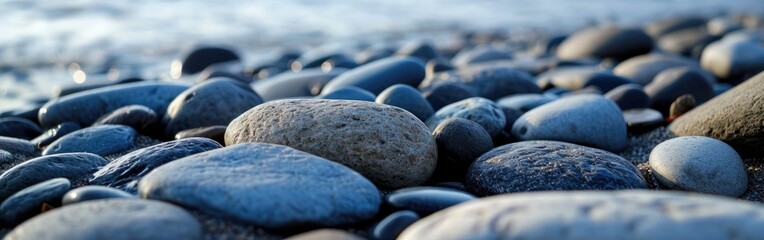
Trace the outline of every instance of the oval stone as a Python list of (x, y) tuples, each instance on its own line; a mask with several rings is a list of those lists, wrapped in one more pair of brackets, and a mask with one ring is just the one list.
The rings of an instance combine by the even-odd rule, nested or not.
[(298, 72), (290, 72), (279, 74), (273, 77), (260, 80), (253, 83), (252, 86), (257, 93), (261, 96), (264, 101), (269, 101), (279, 99), (296, 97), (313, 96), (319, 94), (322, 88), (332, 79), (345, 72), (347, 70), (336, 68), (329, 72), (325, 72), (319, 69), (308, 69)]
[(238, 55), (232, 50), (225, 47), (215, 46), (197, 46), (184, 54), (182, 58), (181, 72), (185, 74), (195, 74), (200, 72), (209, 66), (218, 63), (234, 61), (239, 61), (240, 59)]
[(650, 98), (644, 90), (642, 86), (637, 84), (627, 84), (615, 88), (605, 94), (605, 97), (615, 102), (622, 111), (633, 109), (637, 109), (648, 108), (651, 102)]
[(129, 106), (122, 107), (102, 117), (95, 122), (93, 126), (102, 125), (122, 125), (129, 126), (139, 131), (145, 130), (157, 122), (158, 118), (158, 114), (148, 107), (140, 105), (127, 105)]
[(96, 154), (102, 156), (106, 156), (126, 151), (133, 147), (135, 139), (138, 134), (133, 128), (122, 125), (101, 125), (87, 128), (75, 131), (60, 138), (52, 143), (43, 151), (43, 155), (48, 155), (60, 153), (83, 152)]
[(68, 134), (81, 129), (80, 125), (74, 122), (64, 122), (48, 130), (45, 133), (30, 141), (34, 144), (39, 148), (42, 149), (50, 144), (56, 140)]
[(560, 190), (616, 190), (642, 188), (646, 188), (646, 183), (635, 166), (621, 157), (612, 153), (598, 149), (568, 143), (552, 141), (524, 141), (498, 147), (484, 154), (473, 163), (467, 173), (466, 186), (471, 192), (484, 196), (518, 192)]
[(426, 121), (429, 117), (433, 115), (434, 111), (427, 100), (414, 88), (410, 86), (402, 84), (396, 84), (386, 89), (377, 96), (375, 102), (381, 104), (385, 104), (402, 108), (410, 112), (422, 121)]
[(467, 87), (461, 84), (449, 83), (443, 83), (445, 84), (440, 84), (422, 93), (425, 98), (431, 105), (434, 111), (438, 110), (445, 106), (458, 101), (473, 97), (477, 97), (477, 95)]
[(29, 141), (22, 139), (7, 137), (0, 136), (0, 149), (8, 152), (14, 155), (22, 156), (27, 158), (30, 157), (35, 157), (40, 155), (36, 148), (34, 144)]
[(612, 26), (589, 28), (576, 32), (564, 40), (557, 49), (557, 56), (563, 60), (584, 58), (588, 57), (607, 58), (613, 58), (619, 60), (625, 59), (650, 52), (653, 46), (653, 40), (641, 30), (637, 29), (625, 29)]
[(413, 224), (399, 236), (398, 240), (439, 239), (616, 239), (627, 238), (640, 239), (756, 239), (764, 234), (764, 208), (757, 204), (726, 198), (676, 192), (637, 190), (625, 191), (580, 191), (542, 192), (501, 195), (477, 200), (453, 207), (429, 216)]
[(179, 239), (198, 240), (202, 239), (203, 230), (201, 225), (191, 214), (180, 208), (170, 204), (157, 201), (130, 199), (111, 199), (93, 201), (62, 207), (25, 222), (6, 235), (6, 239), (33, 240), (96, 240), (106, 238), (116, 240), (149, 239)]
[(0, 120), (0, 136), (25, 139), (29, 140), (34, 138), (38, 136), (42, 133), (42, 130), (36, 123), (24, 118), (14, 117), (2, 117)]
[(4, 172), (0, 177), (0, 201), (4, 200), (13, 194), (35, 184), (51, 179), (60, 177), (69, 179), (75, 186), (85, 184), (88, 178), (101, 167), (107, 164), (109, 161), (95, 154), (85, 153), (65, 153), (39, 157), (22, 163)]
[(736, 81), (741, 78), (755, 75), (764, 70), (764, 46), (754, 41), (730, 39), (725, 39), (709, 44), (703, 51), (700, 60), (700, 64), (702, 68), (712, 73), (719, 78), (729, 80)]
[(424, 62), (418, 59), (410, 57), (391, 57), (372, 62), (346, 72), (340, 75), (328, 82), (321, 92), (326, 93), (334, 91), (342, 87), (349, 86), (355, 86), (366, 90), (376, 95), (392, 85), (399, 84), (405, 84), (413, 86), (418, 86), (425, 76)]
[(318, 99), (323, 99), (346, 100), (354, 100), (363, 101), (374, 102), (376, 97), (373, 93), (361, 88), (353, 86), (344, 86), (346, 87), (341, 87), (334, 90), (330, 92), (326, 92), (321, 95), (317, 96)]
[(450, 104), (440, 109), (426, 122), (429, 128), (434, 130), (441, 122), (449, 118), (462, 118), (476, 122), (488, 132), (492, 136), (497, 136), (503, 129), (506, 123), (506, 120), (502, 110), (493, 101), (479, 97), (474, 97)]
[(471, 194), (456, 190), (446, 188), (434, 187), (412, 187), (397, 190), (387, 195), (385, 202), (390, 205), (398, 209), (411, 210), (424, 216), (447, 208), (461, 203), (473, 200), (477, 198)]
[(93, 186), (85, 186), (70, 190), (63, 195), (61, 202), (64, 205), (68, 205), (88, 201), (96, 200), (100, 199), (123, 198), (138, 198), (136, 196), (124, 191), (109, 187), (92, 185)]
[(671, 105), (677, 98), (685, 94), (690, 94), (701, 104), (709, 100), (715, 96), (712, 85), (705, 80), (702, 72), (698, 69), (686, 67), (681, 67), (677, 68), (671, 68), (663, 71), (657, 75), (653, 81), (643, 88), (651, 100), (651, 108), (658, 110), (667, 115)]
[(450, 83), (463, 85), (477, 95), (491, 100), (514, 94), (523, 93), (540, 93), (541, 89), (536, 84), (532, 77), (528, 73), (505, 66), (484, 65), (486, 66), (476, 66), (450, 71), (440, 73), (430, 76), (419, 85), (419, 89), (427, 90), (442, 84)]
[(230, 218), (260, 227), (276, 229), (303, 226), (301, 225), (334, 226), (352, 223), (373, 217), (378, 211), (381, 201), (379, 193), (375, 186), (361, 175), (342, 165), (286, 146), (261, 143), (245, 143), (194, 155), (168, 163), (155, 169), (143, 178), (138, 185), (141, 197), (172, 202), (215, 216)]
[(222, 125), (213, 126), (196, 128), (186, 130), (178, 132), (175, 136), (175, 140), (183, 139), (187, 138), (200, 137), (208, 138), (214, 140), (222, 145), (224, 144), (224, 137), (227, 126)]
[(632, 80), (642, 85), (646, 85), (650, 83), (656, 75), (665, 70), (670, 68), (687, 66), (690, 67), (698, 67), (698, 64), (690, 60), (683, 58), (673, 56), (658, 54), (648, 54), (644, 55), (633, 57), (618, 64), (613, 70), (615, 74)]
[(426, 181), (434, 170), (437, 160), (437, 146), (426, 126), (412, 114), (405, 110), (391, 106), (361, 101), (335, 100), (279, 100), (262, 104), (246, 112), (231, 122), (226, 133), (225, 139), (228, 146), (245, 142), (262, 142), (285, 145), (320, 156), (345, 165), (359, 172), (380, 186), (391, 188), (398, 188), (420, 184)]
[(419, 215), (413, 211), (403, 210), (391, 214), (386, 217), (377, 224), (374, 228), (372, 232), (374, 239), (381, 240), (395, 240), (401, 232), (402, 232), (409, 226), (420, 219)]
[(64, 195), (71, 187), (70, 181), (65, 178), (55, 178), (28, 187), (14, 194), (4, 201), (0, 207), (1, 219), (6, 226), (14, 226), (41, 213), (43, 209), (61, 206), (61, 200)]

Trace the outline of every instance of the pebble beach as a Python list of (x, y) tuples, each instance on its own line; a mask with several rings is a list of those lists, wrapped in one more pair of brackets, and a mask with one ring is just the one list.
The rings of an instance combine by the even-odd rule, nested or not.
[(764, 3), (757, 1), (595, 1), (543, 3), (517, 0), (396, 3), (326, 1), (322, 3), (296, 0), (273, 2), (222, 1), (218, 4), (188, 1), (98, 3), (86, 0), (63, 3), (7, 1), (4, 18), (14, 31), (0, 39), (0, 239), (369, 239), (757, 239), (764, 235), (764, 58)]

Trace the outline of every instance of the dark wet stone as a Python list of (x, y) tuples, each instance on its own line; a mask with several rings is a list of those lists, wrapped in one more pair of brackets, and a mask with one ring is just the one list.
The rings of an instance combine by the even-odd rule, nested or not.
[(325, 84), (334, 78), (347, 71), (343, 69), (333, 69), (332, 71), (326, 72), (319, 69), (308, 69), (298, 72), (290, 72), (279, 74), (273, 77), (254, 82), (252, 86), (257, 93), (261, 96), (264, 101), (269, 101), (278, 99), (298, 97), (306, 97), (318, 95)]
[(667, 115), (671, 104), (679, 97), (685, 94), (692, 94), (700, 105), (714, 97), (713, 87), (703, 77), (701, 70), (693, 68), (684, 67), (668, 69), (657, 75), (653, 81), (643, 88), (651, 100), (651, 108), (655, 109)]
[(589, 28), (574, 33), (562, 42), (557, 51), (557, 56), (561, 59), (574, 59), (590, 57), (605, 58), (612, 58), (618, 60), (623, 60), (635, 56), (650, 52), (653, 46), (653, 40), (640, 29), (630, 29), (620, 28), (613, 26)]
[(112, 112), (100, 118), (93, 124), (94, 126), (110, 124), (111, 125), (123, 125), (131, 127), (138, 131), (142, 131), (147, 129), (156, 123), (158, 119), (158, 114), (148, 107), (140, 105), (130, 105), (119, 108)]
[(136, 198), (138, 197), (127, 192), (114, 188), (102, 186), (94, 186), (85, 186), (70, 190), (64, 194), (61, 200), (62, 205), (69, 205), (89, 201), (101, 199), (124, 198)]
[(646, 183), (635, 166), (621, 157), (610, 152), (569, 143), (550, 141), (526, 141), (501, 146), (483, 155), (473, 163), (468, 172), (466, 184), (470, 192), (483, 196), (520, 192), (556, 190), (617, 190), (641, 188), (646, 188)]
[(137, 184), (140, 179), (153, 170), (162, 165), (187, 156), (223, 147), (218, 142), (205, 138), (187, 138), (184, 139), (161, 143), (148, 147), (136, 150), (114, 160), (93, 174), (93, 178), (90, 179), (90, 184), (107, 186), (112, 187), (132, 193), (137, 193)]
[(102, 156), (106, 156), (126, 151), (133, 147), (135, 143), (135, 139), (138, 135), (135, 130), (130, 127), (119, 125), (101, 125), (87, 128), (75, 131), (60, 138), (52, 143), (43, 151), (43, 155), (48, 155), (60, 153), (85, 152), (96, 154)]
[(81, 129), (79, 124), (72, 122), (64, 122), (48, 130), (44, 133), (31, 141), (36, 146), (41, 149), (46, 146), (47, 146), (56, 140), (70, 133)]
[(692, 94), (686, 94), (679, 97), (671, 104), (669, 112), (669, 121), (677, 118), (683, 114), (688, 112), (697, 106), (695, 99)]
[(230, 218), (260, 227), (279, 229), (309, 225), (318, 226), (338, 226), (372, 218), (377, 212), (381, 202), (379, 193), (375, 186), (361, 175), (342, 165), (286, 146), (260, 143), (245, 143), (190, 156), (168, 163), (152, 171), (139, 182), (139, 193), (145, 198), (168, 201), (215, 216)]
[(373, 93), (361, 88), (353, 86), (347, 86), (339, 88), (323, 94), (316, 97), (319, 99), (323, 99), (346, 100), (353, 100), (373, 102), (375, 101), (376, 97)]
[(239, 61), (240, 59), (238, 55), (232, 50), (225, 47), (213, 46), (201, 46), (195, 48), (182, 56), (182, 74), (195, 74), (200, 72), (209, 66), (218, 63), (233, 61)]
[(80, 185), (86, 182), (89, 177), (101, 167), (107, 164), (107, 160), (97, 155), (88, 153), (65, 153), (45, 156), (29, 160), (13, 167), (0, 175), (0, 200), (4, 200), (13, 194), (35, 184), (51, 179), (60, 177), (69, 179), (75, 186)]
[(514, 109), (501, 107), (506, 119), (505, 123), (506, 123), (504, 128), (498, 136), (494, 137), (494, 146), (498, 146), (506, 144), (515, 141), (515, 139), (511, 133), (512, 127), (516, 121), (516, 120), (520, 118), (524, 112), (519, 111)]
[(392, 85), (399, 84), (405, 84), (413, 86), (417, 86), (421, 83), (425, 76), (424, 62), (412, 57), (392, 57), (373, 62), (348, 71), (338, 76), (327, 83), (321, 92), (324, 93), (332, 92), (340, 88), (348, 86), (355, 86), (366, 90), (376, 95)]
[(432, 131), (443, 121), (449, 118), (462, 118), (476, 122), (488, 132), (492, 136), (498, 135), (505, 126), (505, 122), (506, 120), (502, 110), (492, 101), (484, 98), (474, 97), (457, 102), (444, 107), (439, 110), (425, 122)]
[(618, 87), (606, 93), (605, 97), (615, 102), (619, 107), (623, 111), (633, 109), (649, 108), (651, 102), (650, 98), (644, 90), (642, 86), (638, 84), (627, 84)]
[(145, 83), (134, 83), (124, 84), (81, 92), (57, 99), (52, 100), (44, 105), (39, 112), (39, 116), (40, 122), (43, 127), (49, 128), (68, 121), (76, 122), (81, 126), (89, 126), (102, 116), (124, 106), (133, 105), (141, 105), (146, 106), (158, 113), (164, 113), (167, 107), (176, 96), (188, 88), (187, 86), (177, 84), (152, 82)]
[(202, 240), (203, 226), (189, 213), (179, 207), (158, 201), (131, 199), (109, 199), (92, 201), (63, 207), (27, 221), (18, 226), (5, 237), (11, 239), (58, 240), (65, 239), (96, 240), (106, 238), (116, 240), (151, 239), (175, 239)]
[(648, 54), (631, 58), (618, 64), (612, 71), (617, 75), (632, 80), (642, 85), (647, 85), (661, 72), (667, 69), (677, 67), (697, 67), (698, 64), (690, 60), (683, 58), (673, 56), (658, 54)]
[(38, 136), (42, 133), (42, 129), (34, 122), (24, 118), (14, 117), (0, 117), (0, 136), (24, 139), (29, 140), (34, 138)]
[(539, 94), (516, 94), (514, 95), (508, 96), (500, 99), (496, 102), (499, 107), (512, 109), (523, 112), (526, 112), (532, 109), (547, 103), (548, 103), (558, 99), (554, 98), (547, 95)]
[(623, 111), (623, 116), (625, 121), (627, 125), (627, 128), (630, 133), (641, 133), (649, 131), (654, 129), (660, 126), (665, 122), (663, 115), (659, 112), (655, 110), (647, 108), (639, 108), (637, 109), (631, 109)]
[(5, 137), (0, 136), (0, 150), (3, 150), (15, 155), (26, 157), (26, 158), (39, 156), (41, 154), (37, 150), (34, 144), (29, 141), (22, 139), (15, 138)]
[(215, 125), (228, 125), (229, 122), (247, 110), (264, 102), (248, 85), (229, 79), (221, 78), (203, 82), (188, 89), (177, 96), (169, 105), (166, 113), (162, 121), (165, 126), (165, 136), (172, 137), (180, 131), (199, 127), (203, 127)]
[(453, 58), (451, 62), (456, 66), (465, 66), (477, 63), (499, 60), (507, 60), (512, 59), (512, 55), (509, 51), (505, 51), (497, 49), (493, 47), (487, 46), (480, 46), (470, 49), (465, 49), (456, 54)]
[(381, 240), (392, 240), (396, 239), (401, 232), (402, 232), (409, 226), (420, 219), (419, 215), (412, 211), (403, 210), (405, 211), (399, 211), (391, 214), (386, 217), (375, 226), (372, 233), (374, 239)]
[(707, 136), (723, 141), (733, 147), (742, 157), (764, 157), (764, 148), (761, 147), (764, 142), (764, 93), (764, 73), (760, 73), (724, 93), (710, 100), (678, 118), (668, 127), (671, 131), (679, 136)]
[(410, 41), (405, 44), (398, 49), (395, 54), (397, 56), (404, 56), (419, 58), (422, 62), (426, 62), (432, 59), (440, 58), (440, 54), (431, 43), (424, 41)]
[(485, 129), (473, 121), (461, 118), (448, 118), (440, 123), (433, 131), (433, 136), (438, 146), (438, 162), (433, 178), (436, 179), (462, 180), (465, 173), (470, 164), (481, 155), (493, 148), (493, 143), (491, 137)]
[(534, 80), (528, 73), (504, 66), (485, 65), (483, 66), (475, 66), (452, 71), (444, 72), (429, 76), (419, 85), (419, 89), (428, 90), (433, 88), (441, 84), (448, 83), (460, 84), (466, 87), (479, 96), (489, 99), (497, 99), (509, 95), (523, 93), (540, 93), (541, 89), (536, 85)]
[(298, 69), (307, 69), (319, 67), (326, 62), (340, 62), (353, 61), (352, 58), (345, 53), (346, 51), (343, 46), (338, 46), (329, 44), (324, 46), (317, 47), (303, 53), (295, 62), (299, 66)]
[(423, 95), (430, 104), (435, 111), (436, 111), (449, 104), (473, 97), (478, 96), (467, 87), (461, 84), (449, 83), (443, 83), (445, 84), (440, 84), (424, 92), (423, 91)]
[(402, 108), (410, 112), (423, 121), (425, 121), (435, 113), (429, 102), (422, 96), (418, 90), (408, 85), (400, 84), (396, 84), (386, 89), (378, 95), (375, 101), (376, 103), (385, 104)]
[(71, 184), (69, 180), (65, 178), (55, 178), (28, 187), (14, 194), (6, 199), (0, 206), (0, 213), (2, 217), (3, 224), (7, 226), (14, 226), (41, 213), (47, 208), (57, 207), (61, 206), (62, 197), (71, 188)]
[(214, 140), (224, 146), (224, 137), (227, 126), (222, 125), (213, 126), (196, 128), (186, 130), (179, 132), (175, 135), (175, 140), (190, 138), (199, 137), (208, 138)]
[(425, 216), (455, 205), (472, 200), (477, 199), (474, 195), (464, 192), (447, 188), (433, 187), (412, 187), (410, 188), (400, 189), (393, 192), (386, 196), (385, 203), (390, 205), (398, 209), (413, 211), (423, 216)]

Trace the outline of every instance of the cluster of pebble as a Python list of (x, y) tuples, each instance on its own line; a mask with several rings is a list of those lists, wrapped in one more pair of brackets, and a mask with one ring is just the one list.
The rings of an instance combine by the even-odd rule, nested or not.
[[(245, 68), (234, 51), (220, 47), (198, 47), (181, 58), (176, 74), (198, 78), (196, 83), (131, 79), (91, 89), (78, 87), (34, 109), (21, 109), (0, 114), (0, 222), (6, 239), (184, 239), (239, 238), (345, 239), (615, 239), (752, 239), (764, 237), (764, 205), (732, 199), (752, 190), (745, 160), (764, 158), (764, 42), (764, 18), (745, 16), (710, 19), (687, 17), (652, 22), (642, 29), (613, 26), (593, 27), (544, 41), (539, 46), (509, 49), (498, 37), (490, 42), (469, 41), (457, 52), (449, 52), (419, 40), (398, 48), (376, 46), (360, 49), (317, 48), (306, 52), (284, 51), (272, 60)], [(630, 136), (656, 132), (677, 137), (653, 146), (636, 146), (648, 141), (630, 141)], [(654, 191), (654, 181), (663, 189), (680, 191)]]

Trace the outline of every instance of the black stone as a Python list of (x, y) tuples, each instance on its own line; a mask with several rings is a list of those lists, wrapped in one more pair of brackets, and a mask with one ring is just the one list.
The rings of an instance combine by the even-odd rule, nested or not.
[(524, 93), (540, 93), (541, 89), (536, 84), (531, 75), (523, 71), (520, 71), (506, 66), (486, 65), (479, 65), (452, 71), (444, 72), (429, 76), (418, 87), (423, 90), (428, 90), (444, 83), (453, 83), (463, 85), (469, 89), (478, 96), (493, 100), (513, 94)]
[(467, 169), (471, 163), (481, 155), (493, 148), (493, 142), (489, 133), (480, 125), (472, 121), (461, 118), (450, 118), (441, 122), (433, 131), (433, 135), (438, 147), (438, 163), (433, 178), (437, 180), (441, 179), (456, 180), (461, 181)]
[(107, 164), (109, 161), (95, 154), (85, 153), (65, 153), (40, 157), (26, 161), (4, 172), (0, 177), (0, 200), (3, 201), (15, 193), (28, 187), (41, 182), (55, 178), (67, 178), (76, 186), (83, 185), (90, 178), (91, 174), (95, 172), (101, 167)]
[(195, 128), (186, 130), (178, 132), (175, 136), (176, 140), (188, 138), (199, 137), (208, 138), (213, 140), (217, 142), (222, 145), (225, 145), (224, 138), (225, 133), (227, 126), (222, 125), (218, 125), (214, 126)]
[(14, 194), (5, 200), (0, 207), (0, 215), (4, 225), (10, 227), (14, 226), (41, 213), (47, 208), (57, 207), (61, 206), (62, 197), (71, 188), (71, 184), (69, 180), (65, 178), (55, 178), (28, 187)]
[(42, 129), (34, 122), (24, 118), (14, 117), (2, 117), (0, 120), (0, 136), (24, 139), (28, 140), (34, 138), (38, 136), (42, 133)]
[(440, 84), (424, 92), (423, 95), (430, 104), (435, 111), (449, 104), (473, 97), (476, 97), (477, 95), (467, 87), (461, 84), (453, 83), (443, 83), (445, 84)]
[(664, 115), (668, 115), (670, 105), (679, 97), (685, 94), (692, 94), (699, 105), (715, 97), (712, 85), (705, 79), (701, 70), (695, 68), (681, 67), (668, 69), (657, 75), (653, 81), (643, 89), (651, 99), (651, 108), (658, 110)]
[(605, 96), (609, 99), (614, 101), (619, 107), (623, 111), (631, 109), (637, 109), (646, 108), (650, 106), (650, 98), (644, 91), (642, 86), (637, 84), (626, 84), (618, 87), (606, 93)]
[(153, 109), (140, 105), (129, 105), (117, 109), (110, 113), (103, 116), (94, 123), (94, 126), (108, 124), (129, 126), (140, 132), (142, 132), (157, 123), (158, 115)]
[(392, 85), (399, 84), (405, 84), (413, 86), (419, 85), (425, 77), (424, 63), (418, 59), (410, 57), (391, 57), (373, 62), (348, 71), (340, 75), (328, 82), (322, 90), (322, 94), (334, 91), (345, 86), (355, 86), (366, 90), (376, 95)]
[(414, 212), (410, 211), (398, 211), (388, 216), (381, 221), (374, 227), (372, 235), (373, 235), (374, 239), (381, 240), (394, 240), (409, 226), (420, 219), (419, 215)]
[(5, 137), (0, 136), (0, 149), (12, 153), (10, 154), (17, 155), (27, 157), (35, 157), (40, 155), (36, 148), (34, 144), (29, 141), (22, 139), (17, 138)]
[(80, 129), (80, 125), (75, 122), (64, 122), (48, 130), (44, 133), (31, 141), (36, 146), (41, 149), (46, 146), (47, 146), (56, 140), (72, 132), (76, 131)]
[(198, 47), (192, 50), (183, 57), (182, 58), (182, 73), (187, 74), (195, 74), (200, 72), (212, 64), (231, 61), (239, 61), (240, 59), (238, 55), (232, 50), (224, 47), (208, 46), (201, 46), (203, 47)]
[(630, 29), (620, 28), (613, 26), (604, 26), (584, 29), (573, 34), (563, 41), (557, 50), (557, 56), (561, 59), (574, 59), (592, 57), (603, 58), (611, 58), (617, 60), (624, 60), (631, 57), (647, 53), (651, 51), (653, 47), (653, 40), (640, 29)]

